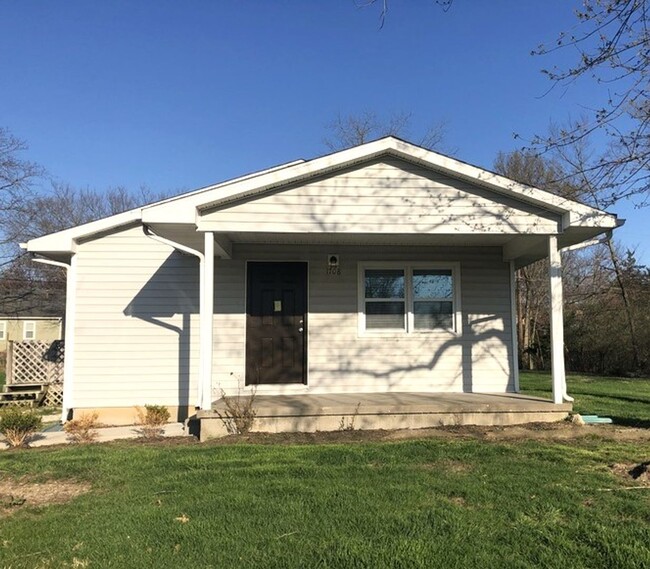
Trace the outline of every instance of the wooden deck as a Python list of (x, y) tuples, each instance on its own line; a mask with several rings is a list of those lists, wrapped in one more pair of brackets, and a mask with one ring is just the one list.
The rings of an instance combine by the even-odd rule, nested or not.
[[(515, 393), (498, 394), (450, 393), (344, 393), (346, 394), (256, 395), (255, 402), (256, 417), (252, 430), (258, 432), (327, 431), (353, 429), (385, 429), (420, 428), (455, 425), (508, 425), (535, 422), (551, 422), (561, 420), (573, 409), (570, 403), (556, 404), (549, 400)], [(225, 410), (224, 400), (216, 400), (211, 411), (200, 411), (197, 416), (201, 423), (201, 440), (229, 434), (227, 428), (219, 417)]]

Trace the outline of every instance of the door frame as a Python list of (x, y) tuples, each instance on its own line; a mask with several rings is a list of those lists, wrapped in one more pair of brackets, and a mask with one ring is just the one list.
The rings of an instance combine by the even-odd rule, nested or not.
[[(245, 260), (244, 277), (244, 351), (243, 372), (244, 384), (246, 388), (250, 388), (254, 387), (259, 391), (278, 390), (285, 391), (294, 389), (302, 391), (309, 386), (309, 360), (308, 356), (310, 341), (310, 314), (309, 310), (310, 306), (310, 260), (292, 258), (288, 259), (282, 259), (274, 258), (270, 259), (258, 258), (251, 258)], [(306, 333), (304, 336), (304, 353), (303, 358), (304, 378), (302, 383), (264, 384), (259, 384), (247, 383), (246, 379), (247, 361), (247, 339), (248, 334), (247, 325), (248, 303), (248, 285), (249, 263), (300, 263), (306, 265), (305, 312), (304, 326), (306, 326)]]

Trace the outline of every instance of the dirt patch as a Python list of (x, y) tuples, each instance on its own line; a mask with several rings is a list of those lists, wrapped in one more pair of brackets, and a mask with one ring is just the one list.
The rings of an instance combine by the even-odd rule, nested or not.
[(245, 435), (231, 435), (201, 443), (211, 445), (250, 444), (318, 444), (375, 442), (433, 438), (440, 439), (500, 441), (523, 441), (534, 440), (562, 442), (592, 437), (608, 440), (626, 442), (650, 442), (650, 429), (646, 429), (605, 425), (578, 426), (566, 421), (554, 423), (538, 423), (510, 426), (462, 426), (393, 430), (363, 430), (305, 433), (249, 433)]
[(34, 482), (25, 477), (17, 479), (2, 477), (0, 481), (0, 516), (9, 515), (24, 507), (34, 507), (65, 503), (80, 495), (87, 493), (90, 489), (89, 483), (67, 480), (53, 480), (42, 482)]
[(617, 463), (610, 465), (610, 468), (613, 473), (624, 480), (628, 484), (633, 484), (637, 486), (650, 487), (650, 461), (636, 464), (634, 463)]
[(467, 504), (465, 499), (459, 496), (454, 496), (449, 499), (450, 502), (456, 506), (461, 507), (467, 507)]

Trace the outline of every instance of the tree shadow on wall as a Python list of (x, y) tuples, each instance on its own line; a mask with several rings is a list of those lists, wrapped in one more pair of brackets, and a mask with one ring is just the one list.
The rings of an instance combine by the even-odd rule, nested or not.
[[(164, 261), (123, 310), (125, 316), (137, 318), (150, 325), (161, 328), (175, 336), (176, 355), (178, 364), (176, 369), (178, 406), (177, 421), (183, 421), (188, 418), (188, 408), (193, 400), (190, 391), (192, 371), (191, 367), (192, 337), (192, 315), (199, 315), (199, 259), (174, 251)], [(160, 350), (145, 355), (153, 365), (159, 356)], [(171, 370), (161, 372), (161, 380), (170, 375)], [(166, 360), (171, 354), (165, 353)]]

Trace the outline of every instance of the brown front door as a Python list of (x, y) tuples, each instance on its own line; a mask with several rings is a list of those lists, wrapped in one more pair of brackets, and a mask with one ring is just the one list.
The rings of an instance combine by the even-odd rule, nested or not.
[(248, 262), (247, 297), (246, 364), (246, 384), (275, 384), (306, 383), (307, 323), (307, 264), (299, 262)]

